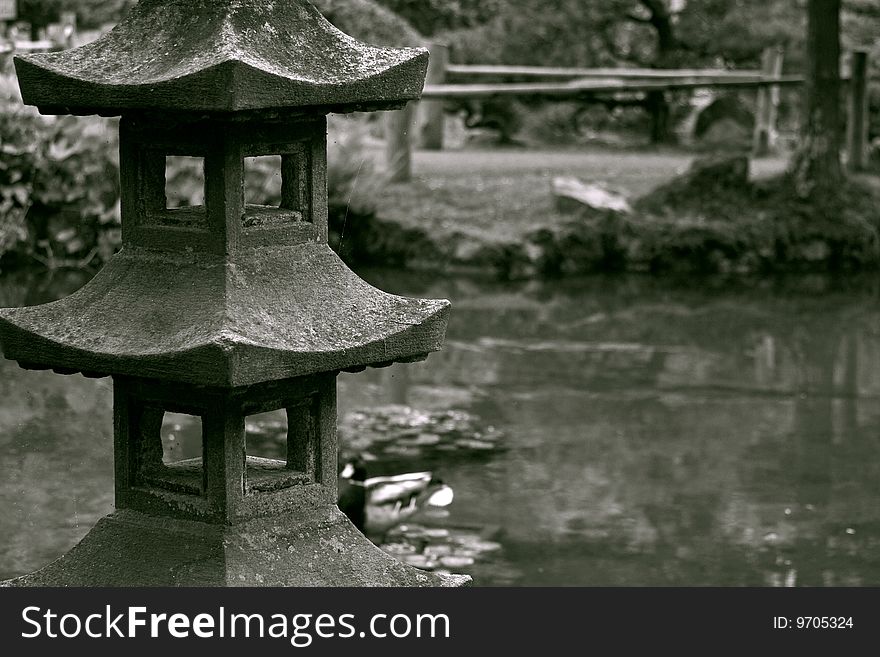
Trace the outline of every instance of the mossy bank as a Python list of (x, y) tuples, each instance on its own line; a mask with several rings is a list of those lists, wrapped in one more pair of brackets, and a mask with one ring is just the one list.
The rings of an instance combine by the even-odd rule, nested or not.
[(481, 271), (509, 279), (580, 274), (606, 271), (760, 273), (807, 271), (871, 270), (880, 268), (880, 181), (867, 176), (850, 179), (836, 197), (807, 201), (797, 198), (785, 174), (756, 180), (749, 177), (749, 162), (745, 156), (699, 158), (690, 170), (642, 196), (630, 199), (628, 211), (562, 204), (552, 195), (549, 175), (530, 172), (507, 176), (436, 177), (388, 186), (377, 197), (374, 212), (354, 216), (337, 213), (337, 237), (346, 259), (359, 264), (380, 264), (441, 271)]

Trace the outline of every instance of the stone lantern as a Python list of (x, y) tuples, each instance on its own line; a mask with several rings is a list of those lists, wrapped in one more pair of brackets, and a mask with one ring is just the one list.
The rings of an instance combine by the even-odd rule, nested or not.
[[(448, 301), (400, 298), (376, 290), (351, 272), (328, 246), (326, 167), (327, 113), (397, 109), (420, 96), (428, 59), (425, 50), (381, 48), (363, 44), (336, 30), (307, 0), (142, 0), (117, 27), (94, 43), (65, 52), (18, 57), (15, 63), (24, 102), (50, 114), (119, 116), (123, 248), (89, 284), (69, 297), (48, 305), (0, 311), (0, 343), (4, 356), (27, 368), (113, 378), (116, 512), (103, 519), (71, 552), (42, 570), (13, 582), (25, 585), (331, 585), (428, 586), (461, 584), (467, 578), (429, 574), (406, 567), (368, 542), (337, 508), (336, 374), (420, 360), (441, 347), (447, 325)], [(285, 408), (289, 422), (286, 461), (262, 459), (247, 455), (245, 417)], [(166, 157), (203, 157), (205, 206), (169, 210), (166, 200)], [(160, 429), (165, 412), (188, 413), (202, 419), (202, 457), (175, 463), (164, 463)], [(281, 155), (282, 191), (279, 207), (246, 205), (243, 188), (245, 157)]]

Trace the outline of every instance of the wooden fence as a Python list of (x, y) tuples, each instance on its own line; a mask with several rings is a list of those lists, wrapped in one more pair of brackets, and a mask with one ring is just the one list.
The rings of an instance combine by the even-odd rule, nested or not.
[[(598, 98), (624, 94), (641, 94), (702, 89), (758, 89), (753, 149), (756, 155), (765, 155), (774, 148), (781, 87), (803, 85), (803, 76), (786, 76), (782, 75), (783, 53), (780, 47), (765, 50), (761, 70), (725, 71), (713, 69), (682, 69), (676, 70), (472, 65), (451, 65), (447, 47), (440, 44), (430, 45), (431, 61), (421, 103), (421, 147), (430, 150), (442, 150), (444, 129), (444, 100), (482, 100), (506, 96), (558, 100), (594, 101)], [(867, 150), (867, 54), (858, 50), (852, 55), (849, 134), (850, 167), (857, 170), (863, 167)], [(411, 180), (412, 141), (417, 115), (416, 104), (410, 104), (407, 108), (389, 114), (386, 125), (387, 164), (389, 179), (396, 182)]]

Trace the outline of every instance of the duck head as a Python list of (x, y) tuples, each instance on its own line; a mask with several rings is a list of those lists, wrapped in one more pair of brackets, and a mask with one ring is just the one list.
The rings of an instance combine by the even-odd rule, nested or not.
[(347, 461), (339, 475), (339, 478), (355, 482), (364, 482), (367, 478), (367, 470), (364, 462), (360, 457), (356, 457)]

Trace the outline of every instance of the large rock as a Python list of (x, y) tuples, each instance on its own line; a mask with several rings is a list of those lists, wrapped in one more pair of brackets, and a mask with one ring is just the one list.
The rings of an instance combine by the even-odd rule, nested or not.
[(556, 177), (551, 181), (552, 192), (556, 201), (556, 207), (562, 213), (584, 212), (589, 215), (603, 217), (609, 214), (629, 214), (631, 210), (630, 204), (622, 194), (608, 189), (598, 183), (586, 183), (574, 177)]

